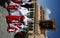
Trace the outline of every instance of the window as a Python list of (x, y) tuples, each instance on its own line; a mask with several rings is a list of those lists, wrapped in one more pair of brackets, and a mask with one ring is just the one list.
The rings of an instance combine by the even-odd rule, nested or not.
[(41, 20), (40, 25), (40, 27), (46, 29), (53, 29), (53, 22), (52, 21), (48, 21), (42, 22)]

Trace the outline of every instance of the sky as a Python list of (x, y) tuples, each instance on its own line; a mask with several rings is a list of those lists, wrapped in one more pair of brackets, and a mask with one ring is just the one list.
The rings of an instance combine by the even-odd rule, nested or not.
[(47, 35), (51, 38), (60, 38), (60, 0), (39, 0), (36, 2), (40, 3), (38, 4), (42, 6), (44, 10), (47, 8), (49, 8), (51, 10), (50, 19), (54, 19), (55, 17), (56, 29), (55, 31), (51, 30), (49, 30)]

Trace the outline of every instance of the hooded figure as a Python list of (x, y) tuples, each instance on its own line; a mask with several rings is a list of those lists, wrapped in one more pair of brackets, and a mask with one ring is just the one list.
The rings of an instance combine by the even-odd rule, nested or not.
[(13, 2), (21, 5), (30, 4), (33, 2), (28, 2), (31, 0), (12, 0)]
[(23, 4), (21, 5), (29, 4), (33, 3), (28, 1), (30, 0), (23, 0)]
[(23, 2), (23, 0), (10, 0), (17, 4), (22, 4)]
[(18, 4), (14, 3), (11, 1), (11, 2), (8, 7), (7, 7), (10, 12), (9, 11), (10, 15), (20, 16), (24, 15), (22, 16), (27, 15), (27, 13), (31, 12), (29, 11), (28, 10), (28, 9), (24, 7), (22, 7)]
[(9, 14), (12, 15), (17, 16), (15, 15), (20, 16), (21, 14), (20, 15), (21, 12), (17, 10), (20, 9), (20, 5), (15, 3), (11, 1), (9, 5), (7, 7), (8, 11), (9, 9)]

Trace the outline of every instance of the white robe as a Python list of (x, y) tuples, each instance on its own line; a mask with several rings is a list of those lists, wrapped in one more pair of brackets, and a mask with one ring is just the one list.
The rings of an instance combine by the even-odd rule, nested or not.
[(33, 20), (25, 16), (24, 23), (25, 21), (25, 25), (28, 25), (29, 22), (33, 22)]
[(28, 9), (24, 7), (21, 7), (21, 9), (19, 9), (21, 13), (25, 16), (27, 15), (27, 13), (31, 12), (29, 11), (28, 10)]
[(28, 1), (30, 0), (21, 0), (24, 2), (20, 5), (30, 4), (33, 3)]

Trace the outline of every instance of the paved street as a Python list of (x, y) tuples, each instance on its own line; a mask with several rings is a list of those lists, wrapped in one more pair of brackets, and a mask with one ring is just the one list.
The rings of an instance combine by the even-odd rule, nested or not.
[(7, 17), (5, 16), (9, 14), (8, 13), (6, 9), (2, 7), (0, 7), (0, 38), (14, 38), (14, 34), (12, 33), (8, 33), (7, 30), (8, 25), (7, 25), (5, 17)]

